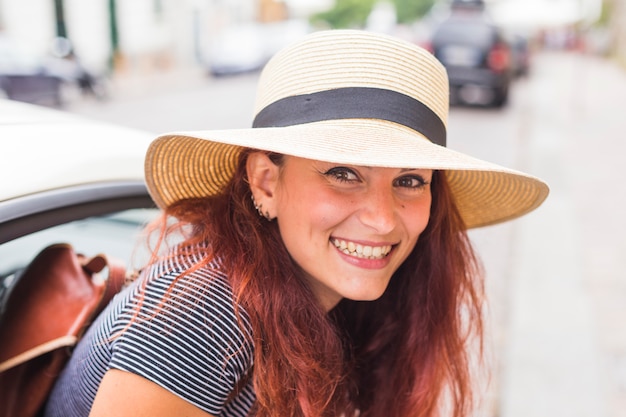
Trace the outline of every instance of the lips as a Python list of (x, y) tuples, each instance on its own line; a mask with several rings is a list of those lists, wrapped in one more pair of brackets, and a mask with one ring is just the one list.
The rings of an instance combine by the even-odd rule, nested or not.
[(347, 241), (340, 239), (331, 239), (334, 246), (347, 255), (367, 259), (384, 259), (390, 252), (393, 246), (389, 245), (373, 246), (358, 244), (351, 241)]

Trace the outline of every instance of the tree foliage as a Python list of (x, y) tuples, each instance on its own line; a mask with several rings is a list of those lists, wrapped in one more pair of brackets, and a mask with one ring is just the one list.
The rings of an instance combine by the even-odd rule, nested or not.
[[(314, 24), (324, 24), (332, 28), (356, 28), (363, 27), (372, 9), (378, 0), (336, 0), (334, 7), (332, 9), (316, 14), (310, 18)], [(416, 21), (427, 13), (431, 8), (436, 0), (390, 0), (394, 5), (396, 10), (398, 23), (410, 23)]]
[(367, 18), (377, 0), (336, 0), (334, 7), (327, 11), (316, 14), (311, 18), (314, 23), (322, 22), (335, 29), (342, 28), (355, 28), (364, 26)]
[(398, 23), (411, 23), (418, 20), (430, 11), (436, 0), (393, 0), (396, 10), (398, 21)]

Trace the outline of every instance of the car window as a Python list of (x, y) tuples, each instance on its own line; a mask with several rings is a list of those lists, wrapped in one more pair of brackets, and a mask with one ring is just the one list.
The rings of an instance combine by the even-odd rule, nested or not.
[(436, 43), (458, 42), (480, 46), (485, 46), (490, 44), (493, 40), (493, 30), (490, 26), (480, 22), (464, 21), (451, 21), (441, 26), (434, 35), (433, 40)]
[(89, 256), (104, 253), (126, 262), (129, 268), (139, 268), (149, 259), (142, 231), (144, 226), (159, 214), (159, 209), (129, 209), (104, 216), (91, 217), (63, 224), (33, 233), (10, 241), (0, 245), (0, 278), (5, 278), (26, 265), (46, 246), (56, 243), (70, 243), (76, 251)]

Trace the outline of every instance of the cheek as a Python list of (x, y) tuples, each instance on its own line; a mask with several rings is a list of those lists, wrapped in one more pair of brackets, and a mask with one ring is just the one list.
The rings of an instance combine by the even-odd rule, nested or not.
[(283, 213), (288, 213), (289, 217), (295, 217), (299, 219), (299, 223), (308, 223), (311, 227), (316, 228), (330, 227), (338, 221), (347, 217), (352, 207), (355, 207), (355, 202), (352, 198), (335, 193), (323, 186), (316, 187), (294, 187), (290, 189), (288, 193), (283, 193), (280, 200)]
[(299, 187), (290, 189), (288, 193), (283, 193), (280, 198), (278, 220), (283, 239), (290, 243), (296, 242), (298, 246), (323, 245), (323, 241), (319, 241), (320, 235), (328, 235), (330, 230), (342, 219), (342, 210), (345, 210), (346, 203), (342, 203), (330, 193), (322, 188)]
[(330, 198), (329, 196), (318, 195), (317, 197), (309, 201), (309, 204), (301, 207), (301, 213), (308, 213), (300, 215), (308, 218), (309, 226), (314, 234), (316, 232), (326, 235), (330, 235), (334, 229), (343, 222), (350, 216), (350, 212), (349, 208), (354, 205), (337, 199)]
[(412, 205), (407, 205), (405, 210), (403, 210), (405, 219), (405, 223), (410, 234), (417, 238), (424, 230), (427, 226), (430, 218), (431, 198), (429, 195), (429, 197)]

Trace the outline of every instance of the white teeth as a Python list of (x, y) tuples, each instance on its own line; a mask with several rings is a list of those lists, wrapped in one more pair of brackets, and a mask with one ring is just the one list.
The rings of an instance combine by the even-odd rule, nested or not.
[(378, 246), (371, 246), (356, 244), (353, 242), (347, 242), (343, 240), (333, 239), (333, 243), (339, 250), (348, 255), (360, 258), (373, 259), (381, 259), (388, 255), (392, 248), (390, 245)]

